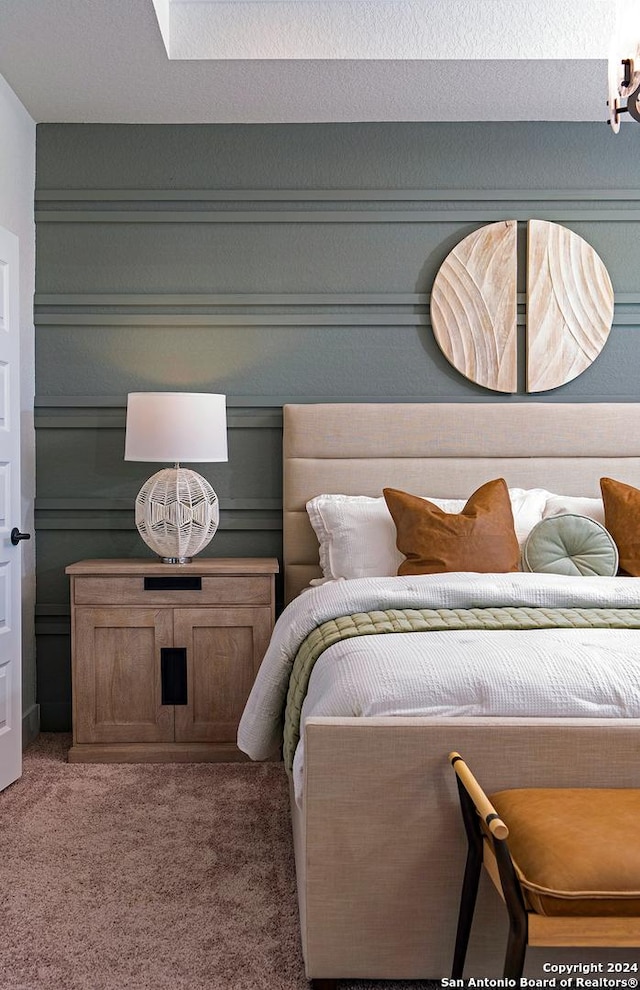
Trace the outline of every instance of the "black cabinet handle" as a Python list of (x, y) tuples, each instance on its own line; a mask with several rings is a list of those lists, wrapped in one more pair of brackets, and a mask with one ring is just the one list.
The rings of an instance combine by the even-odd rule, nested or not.
[(11, 542), (14, 546), (18, 545), (20, 541), (24, 540), (28, 540), (32, 537), (30, 533), (24, 533), (20, 532), (18, 528), (14, 527), (11, 532), (10, 537)]
[(202, 591), (202, 577), (191, 575), (169, 575), (153, 577), (149, 576), (144, 577), (143, 585), (145, 591)]
[(161, 648), (161, 705), (187, 705), (187, 648)]

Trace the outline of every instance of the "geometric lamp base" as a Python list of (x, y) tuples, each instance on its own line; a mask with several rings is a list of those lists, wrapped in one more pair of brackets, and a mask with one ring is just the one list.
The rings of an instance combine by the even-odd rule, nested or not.
[(153, 551), (159, 555), (165, 563), (189, 563), (192, 557), (206, 547), (217, 530), (219, 521), (219, 506), (216, 494), (208, 481), (196, 472), (176, 465), (172, 468), (165, 468), (153, 475), (142, 487), (136, 499), (135, 508), (135, 522), (141, 537)]

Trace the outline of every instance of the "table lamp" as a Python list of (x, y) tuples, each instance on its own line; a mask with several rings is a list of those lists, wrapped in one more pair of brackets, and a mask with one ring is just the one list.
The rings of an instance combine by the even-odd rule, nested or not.
[(173, 392), (136, 392), (128, 394), (124, 460), (174, 463), (175, 467), (167, 467), (154, 474), (141, 488), (135, 502), (135, 519), (137, 528), (143, 540), (166, 563), (187, 563), (210, 542), (217, 529), (219, 520), (219, 506), (216, 494), (208, 481), (195, 471), (182, 467), (181, 462), (223, 462), (228, 460), (225, 394)]

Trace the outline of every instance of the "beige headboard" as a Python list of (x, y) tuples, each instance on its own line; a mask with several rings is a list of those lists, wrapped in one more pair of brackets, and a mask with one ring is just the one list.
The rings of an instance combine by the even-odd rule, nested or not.
[(561, 494), (599, 496), (599, 477), (610, 476), (640, 487), (640, 403), (574, 404), (547, 403), (365, 404), (304, 404), (284, 406), (284, 482), (283, 505), (285, 598), (288, 602), (321, 573), (318, 564), (318, 544), (304, 507), (311, 497), (323, 493), (380, 495), (385, 485), (427, 496), (465, 498), (483, 482), (502, 475), (511, 487), (543, 487)]

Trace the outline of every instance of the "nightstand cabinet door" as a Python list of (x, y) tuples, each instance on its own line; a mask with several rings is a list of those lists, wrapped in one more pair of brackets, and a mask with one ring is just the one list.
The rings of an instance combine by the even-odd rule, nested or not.
[(74, 674), (73, 683), (74, 732), (75, 743), (147, 743), (171, 741), (174, 737), (174, 707), (161, 705), (161, 648), (173, 646), (173, 617), (171, 609), (131, 608), (119, 607), (80, 607), (75, 610)]
[(187, 651), (187, 704), (175, 707), (175, 742), (235, 742), (238, 723), (268, 644), (272, 626), (272, 612), (270, 607), (228, 607), (223, 609), (187, 608), (174, 610), (174, 642), (177, 647), (185, 647)]

